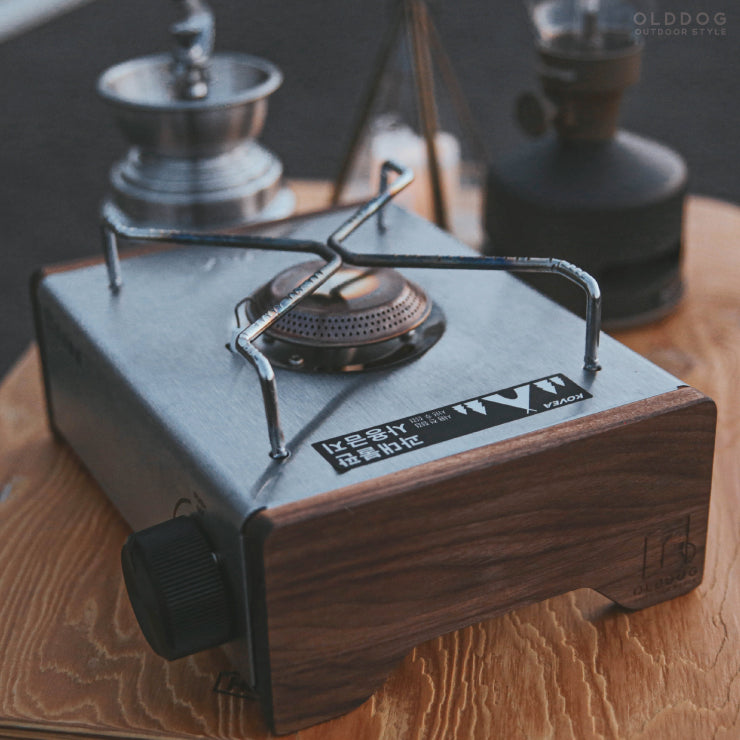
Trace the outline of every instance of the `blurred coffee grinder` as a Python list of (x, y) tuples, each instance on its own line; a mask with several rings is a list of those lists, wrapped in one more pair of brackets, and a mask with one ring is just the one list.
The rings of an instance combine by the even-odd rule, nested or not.
[(295, 195), (283, 184), (283, 166), (278, 157), (257, 142), (267, 115), (267, 98), (282, 84), (282, 73), (272, 62), (239, 52), (214, 52), (214, 18), (204, 0), (177, 0), (174, 4), (182, 18), (171, 27), (173, 51), (129, 60), (106, 70), (98, 80), (98, 92), (109, 106), (130, 147), (125, 156), (113, 166), (110, 175), (110, 192), (105, 206), (116, 211), (121, 220), (137, 226), (208, 231), (239, 228), (250, 223), (286, 217), (294, 211)]
[[(613, 328), (646, 322), (666, 314), (677, 304), (683, 291), (680, 272), (683, 205), (687, 187), (687, 170), (684, 160), (675, 152), (655, 142), (616, 128), (623, 90), (639, 80), (643, 44), (634, 34), (634, 9), (621, 0), (530, 0), (527, 4), (537, 37), (538, 69), (544, 96), (526, 92), (518, 98), (516, 109), (519, 125), (537, 139), (513, 155), (494, 164), (488, 173), (486, 223), (489, 241), (486, 247), (488, 254), (546, 256), (568, 259), (596, 276), (604, 294), (604, 321)], [(529, 282), (575, 312), (581, 311), (580, 294), (548, 276), (534, 276)]]

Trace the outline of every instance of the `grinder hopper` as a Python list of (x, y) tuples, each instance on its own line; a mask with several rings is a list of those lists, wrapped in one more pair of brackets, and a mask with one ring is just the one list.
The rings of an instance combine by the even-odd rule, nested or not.
[(267, 111), (267, 98), (282, 84), (281, 70), (267, 60), (236, 52), (213, 53), (213, 16), (201, 0), (177, 0), (184, 11), (184, 19), (173, 25), (174, 51), (129, 60), (106, 70), (98, 80), (98, 92), (113, 111), (118, 126), (130, 144), (129, 152), (111, 168), (109, 201), (118, 208), (125, 219), (138, 225), (205, 230), (235, 228), (242, 224), (288, 216), (294, 209), (294, 195), (282, 185), (282, 162), (256, 141), (263, 127)]

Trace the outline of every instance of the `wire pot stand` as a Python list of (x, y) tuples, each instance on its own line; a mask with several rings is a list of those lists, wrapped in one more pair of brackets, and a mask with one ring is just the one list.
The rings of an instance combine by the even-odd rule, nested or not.
[[(584, 369), (590, 372), (599, 371), (598, 350), (601, 321), (601, 295), (598, 283), (591, 275), (565, 260), (552, 258), (434, 255), (377, 254), (352, 252), (343, 245), (346, 239), (371, 217), (377, 215), (376, 224), (381, 233), (386, 230), (383, 207), (414, 180), (411, 170), (391, 161), (382, 164), (379, 194), (358, 208), (324, 243), (318, 241), (245, 235), (193, 233), (175, 230), (140, 227), (130, 224), (111, 202), (104, 203), (101, 215), (104, 253), (111, 292), (117, 295), (124, 287), (118, 247), (119, 239), (137, 241), (303, 253), (316, 255), (325, 260), (324, 264), (298, 286), (246, 327), (238, 327), (232, 335), (229, 348), (247, 360), (255, 369), (259, 378), (267, 424), (271, 457), (279, 461), (289, 456), (280, 419), (277, 387), (274, 370), (268, 358), (256, 347), (255, 342), (265, 331), (306, 297), (314, 292), (345, 264), (366, 267), (488, 270), (514, 272), (542, 272), (560, 275), (579, 285), (586, 293), (587, 303)], [(389, 182), (389, 173), (396, 173), (396, 178)]]

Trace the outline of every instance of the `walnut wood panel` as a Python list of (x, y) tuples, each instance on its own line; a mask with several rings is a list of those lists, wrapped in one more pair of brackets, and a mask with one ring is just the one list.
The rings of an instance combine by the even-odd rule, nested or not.
[(291, 505), (263, 511), (251, 521), (248, 539), (263, 539), (266, 623), (256, 625), (257, 639), (269, 644), (273, 724), (279, 732), (291, 731), (342, 713), (368, 698), (409, 650), (427, 639), (582, 586), (594, 588), (629, 608), (648, 606), (694, 588), (702, 577), (715, 427), (715, 404), (693, 389), (683, 388), (656, 398), (575, 421)]
[[(713, 201), (693, 198), (688, 214), (687, 295), (676, 314), (650, 327), (619, 334), (620, 339), (716, 400), (718, 408), (717, 445), (704, 581), (688, 594), (637, 612), (626, 612), (592, 590), (578, 589), (416, 646), (370, 699), (350, 714), (301, 732), (301, 740), (334, 740), (388, 738), (629, 738), (644, 740), (699, 738), (731, 740), (740, 736), (740, 293), (740, 209)], [(0, 738), (266, 738), (267, 731), (257, 706), (239, 695), (236, 677), (223, 676), (222, 686), (237, 696), (213, 692), (218, 672), (229, 670), (225, 656), (219, 650), (170, 664), (152, 655), (139, 634), (121, 585), (118, 552), (128, 530), (67, 449), (52, 440), (46, 427), (36, 353), (28, 353), (0, 387)]]

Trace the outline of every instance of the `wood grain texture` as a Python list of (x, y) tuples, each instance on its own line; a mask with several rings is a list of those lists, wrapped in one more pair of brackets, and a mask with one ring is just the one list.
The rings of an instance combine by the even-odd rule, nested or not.
[(262, 540), (265, 618), (253, 622), (257, 642), (269, 647), (272, 695), (271, 720), (278, 732), (295, 730), (343, 713), (368, 698), (409, 650), (427, 639), (584, 586), (596, 589), (626, 607), (641, 608), (689, 591), (702, 579), (715, 427), (715, 405), (694, 389), (683, 389), (557, 426), (293, 504), (263, 511), (249, 522), (248, 541)]
[[(412, 650), (370, 700), (348, 715), (301, 732), (301, 740), (400, 738), (639, 738), (643, 740), (697, 738), (732, 740), (740, 735), (740, 281), (740, 209), (712, 201), (693, 198), (688, 212), (687, 297), (674, 315), (650, 327), (621, 334), (617, 337), (716, 400), (719, 422), (704, 582), (691, 594), (630, 614), (592, 591), (580, 589), (427, 642)], [(67, 449), (51, 440), (45, 424), (36, 354), (33, 350), (21, 360), (0, 387), (0, 710), (0, 737), (262, 738), (268, 735), (257, 706), (243, 699), (213, 692), (216, 674), (229, 666), (219, 650), (170, 664), (151, 654), (140, 636), (120, 583), (118, 552), (128, 530)]]

